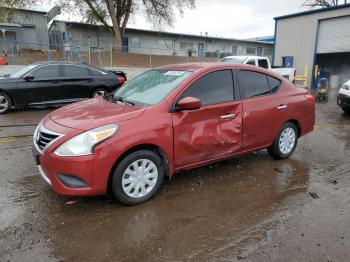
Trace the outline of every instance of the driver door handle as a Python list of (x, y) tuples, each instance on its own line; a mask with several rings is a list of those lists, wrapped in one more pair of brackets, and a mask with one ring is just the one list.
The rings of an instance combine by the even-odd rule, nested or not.
[(286, 105), (281, 105), (276, 108), (279, 110), (283, 110), (288, 108), (288, 106)]
[(221, 116), (220, 115), (220, 119), (224, 120), (229, 119), (233, 119), (235, 116), (235, 114), (229, 114)]

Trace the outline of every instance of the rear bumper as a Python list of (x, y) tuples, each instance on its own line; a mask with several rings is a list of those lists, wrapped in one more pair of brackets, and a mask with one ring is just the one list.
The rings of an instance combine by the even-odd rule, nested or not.
[(347, 106), (345, 107), (350, 107), (350, 96), (343, 94), (338, 94), (337, 99), (337, 103), (340, 107)]

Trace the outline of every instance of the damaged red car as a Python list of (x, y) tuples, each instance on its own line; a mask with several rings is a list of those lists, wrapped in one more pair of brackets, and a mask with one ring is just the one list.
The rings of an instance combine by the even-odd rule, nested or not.
[(296, 148), (298, 139), (313, 130), (315, 121), (315, 109), (314, 98), (304, 89), (294, 85), (282, 77), (268, 70), (247, 65), (237, 65), (210, 63), (193, 63), (165, 66), (148, 71), (128, 82), (112, 94), (80, 102), (63, 107), (47, 115), (38, 126), (34, 135), (34, 154), (41, 176), (58, 194), (76, 196), (90, 196), (111, 193), (124, 205), (135, 205), (146, 201), (153, 197), (160, 188), (165, 176), (170, 176), (179, 171), (193, 168), (226, 159), (265, 149), (276, 159), (287, 159)]

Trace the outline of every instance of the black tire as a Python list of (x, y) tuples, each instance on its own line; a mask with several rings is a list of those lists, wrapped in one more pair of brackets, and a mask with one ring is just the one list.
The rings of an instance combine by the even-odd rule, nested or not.
[(345, 114), (350, 115), (350, 107), (344, 106), (342, 106), (342, 110), (343, 110)]
[(12, 106), (12, 102), (10, 98), (7, 94), (0, 92), (0, 114), (4, 114), (10, 110)]
[[(282, 159), (286, 159), (291, 156), (295, 149), (297, 145), (298, 141), (299, 134), (298, 129), (294, 123), (288, 122), (283, 125), (275, 139), (272, 145), (267, 149), (270, 155), (279, 160)], [(280, 143), (281, 135), (287, 128), (292, 128), (290, 129), (294, 130), (295, 140), (294, 144), (290, 151), (286, 152), (282, 152), (280, 147)]]
[(91, 97), (92, 98), (99, 96), (103, 96), (104, 94), (108, 94), (109, 92), (107, 89), (103, 88), (98, 88), (94, 90)]
[[(135, 205), (140, 204), (149, 200), (154, 197), (157, 192), (160, 188), (164, 180), (165, 170), (164, 164), (162, 160), (158, 154), (152, 151), (146, 150), (139, 150), (141, 151), (136, 151), (126, 156), (118, 165), (114, 172), (112, 182), (112, 190), (115, 197), (120, 203), (127, 206), (131, 206)], [(142, 197), (137, 197), (137, 198), (129, 196), (124, 190), (122, 186), (122, 181), (124, 173), (129, 166), (136, 161), (139, 160), (141, 161), (142, 159), (149, 160), (153, 162), (157, 168), (158, 174), (157, 180), (152, 190)]]

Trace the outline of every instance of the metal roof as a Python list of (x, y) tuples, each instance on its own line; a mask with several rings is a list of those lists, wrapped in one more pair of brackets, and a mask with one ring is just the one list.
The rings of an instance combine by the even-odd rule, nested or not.
[(36, 9), (20, 8), (13, 8), (2, 6), (0, 4), (0, 8), (9, 9), (21, 11), (33, 12), (38, 13), (47, 14), (47, 12), (42, 9), (36, 8)]
[(325, 12), (335, 10), (347, 8), (350, 8), (350, 4), (341, 4), (343, 5), (334, 6), (332, 7), (315, 9), (307, 11), (296, 13), (291, 14), (282, 16), (275, 17), (274, 20), (279, 20), (286, 19), (294, 17), (309, 15), (317, 13)]
[[(241, 42), (255, 44), (269, 45), (273, 45), (274, 44), (270, 42), (258, 41), (248, 40), (232, 38), (218, 37), (209, 36), (201, 35), (187, 34), (170, 32), (160, 31), (147, 30), (143, 29), (130, 28), (126, 28), (126, 33), (131, 32), (139, 33), (156, 34), (164, 36), (171, 36), (181, 38), (185, 37), (198, 38), (212, 40), (221, 40), (228, 41)], [(54, 20), (50, 27), (50, 29), (55, 22), (60, 23), (73, 24), (85, 26), (100, 27), (104, 27), (104, 25), (89, 24), (87, 23), (71, 21), (59, 20)]]
[(22, 28), (22, 25), (13, 23), (0, 23), (0, 27), (9, 27)]

